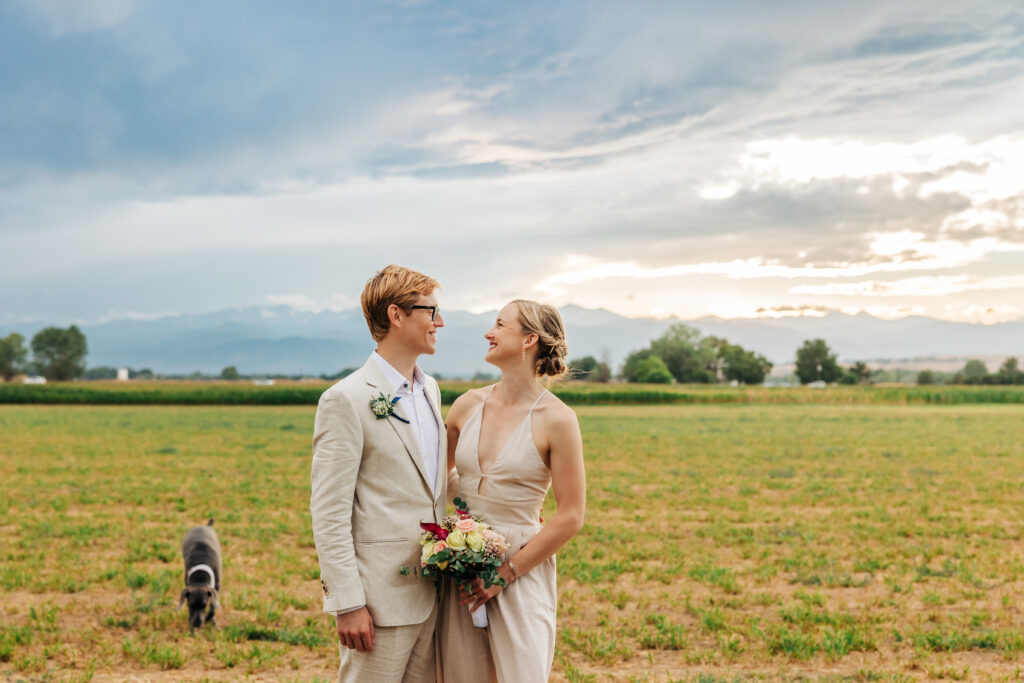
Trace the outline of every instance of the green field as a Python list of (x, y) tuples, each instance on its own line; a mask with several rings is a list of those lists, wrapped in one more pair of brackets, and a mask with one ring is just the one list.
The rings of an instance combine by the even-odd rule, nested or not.
[[(1024, 670), (1024, 506), (1024, 407), (1017, 405), (880, 405), (580, 406), (588, 473), (588, 511), (585, 529), (559, 555), (560, 615), (555, 680), (661, 681), (814, 680), (833, 681), (1018, 680)], [(328, 619), (322, 614), (308, 511), (311, 406), (5, 406), (0, 407), (0, 512), (0, 680), (236, 680), (332, 680), (338, 655)], [(220, 628), (191, 635), (176, 602), (182, 578), (178, 545), (185, 528), (213, 516), (226, 554)]]
[[(949, 405), (972, 404), (1024, 404), (1024, 386), (910, 386), (906, 385), (832, 386), (820, 389), (797, 387), (732, 386), (712, 384), (652, 385), (612, 383), (557, 382), (550, 389), (570, 405), (693, 404), (766, 404), (777, 405), (928, 404)], [(55, 383), (44, 385), (0, 384), (0, 404), (133, 405), (316, 405), (320, 395), (332, 383), (321, 381), (279, 381), (275, 386), (255, 386), (249, 381), (198, 381), (157, 380), (128, 382), (98, 381)], [(443, 403), (449, 404), (467, 389), (482, 386), (480, 382), (447, 381), (440, 384)]]

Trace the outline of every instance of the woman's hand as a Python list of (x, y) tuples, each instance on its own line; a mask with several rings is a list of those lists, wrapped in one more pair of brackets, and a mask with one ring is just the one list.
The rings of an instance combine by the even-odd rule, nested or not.
[(474, 612), (492, 598), (499, 594), (502, 590), (501, 586), (497, 584), (493, 584), (490, 588), (484, 588), (484, 581), (478, 578), (473, 580), (470, 584), (468, 593), (465, 587), (459, 586), (460, 596), (459, 604), (462, 605), (472, 604), (469, 611)]

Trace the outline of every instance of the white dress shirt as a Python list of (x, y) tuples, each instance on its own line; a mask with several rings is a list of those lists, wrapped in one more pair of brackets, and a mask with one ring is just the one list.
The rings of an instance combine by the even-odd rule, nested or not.
[(375, 351), (370, 354), (391, 384), (394, 395), (402, 398), (395, 404), (395, 413), (409, 421), (417, 437), (428, 480), (431, 484), (431, 491), (436, 494), (438, 485), (438, 464), (439, 426), (424, 389), (424, 374), (418, 366), (414, 366), (413, 381), (411, 388), (408, 380)]

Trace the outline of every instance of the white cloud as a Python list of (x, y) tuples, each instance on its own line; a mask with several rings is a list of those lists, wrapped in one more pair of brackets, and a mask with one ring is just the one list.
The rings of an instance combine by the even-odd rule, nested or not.
[(945, 313), (944, 318), (957, 321), (985, 324), (993, 324), (1018, 320), (1024, 315), (1024, 310), (1017, 306), (1011, 305), (991, 305), (960, 302), (945, 305)]
[(758, 257), (721, 262), (708, 262), (655, 267), (642, 265), (634, 261), (607, 261), (576, 255), (566, 257), (562, 270), (539, 281), (534, 287), (536, 291), (554, 297), (564, 294), (568, 287), (609, 279), (629, 280), (666, 279), (692, 275), (719, 275), (734, 279), (785, 278), (855, 278), (875, 273), (946, 269), (964, 266), (978, 261), (993, 252), (1024, 251), (1024, 245), (1008, 245), (989, 238), (976, 239), (966, 243), (950, 241), (924, 242), (922, 234), (906, 232), (879, 235), (872, 243), (873, 252), (892, 259), (878, 262), (855, 262), (825, 266), (791, 266), (770, 262)]
[(988, 278), (980, 278), (967, 275), (951, 275), (947, 276), (924, 276), (891, 281), (874, 280), (859, 282), (845, 282), (816, 285), (811, 284), (799, 285), (788, 290), (792, 294), (819, 296), (890, 297), (920, 297), (945, 296), (974, 291), (992, 291), (1012, 289), (1024, 289), (1024, 275), (1016, 275)]
[[(757, 140), (749, 143), (734, 168), (724, 173), (721, 181), (708, 183), (707, 188), (731, 188), (737, 191), (742, 187), (757, 188), (765, 184), (788, 185), (804, 185), (814, 182), (839, 179), (865, 179), (880, 176), (892, 176), (894, 192), (899, 193), (909, 185), (907, 176), (945, 172), (942, 177), (922, 182), (917, 195), (926, 198), (940, 192), (957, 193), (969, 198), (976, 205), (995, 199), (1003, 199), (1024, 194), (1024, 136), (1002, 136), (972, 143), (959, 136), (946, 135), (905, 143), (875, 142), (863, 139), (804, 138), (790, 137)], [(722, 199), (732, 195), (723, 190), (704, 197)]]
[[(272, 306), (286, 306), (297, 311), (318, 313), (328, 310), (336, 312), (349, 310), (360, 306), (359, 296), (348, 293), (336, 293), (322, 299), (315, 299), (304, 294), (299, 293), (295, 294), (281, 294), (264, 296), (266, 303)], [(265, 317), (276, 317), (276, 313), (265, 309), (260, 313)]]
[(100, 324), (115, 320), (137, 320), (144, 321), (155, 320), (168, 317), (176, 317), (182, 314), (175, 311), (153, 312), (123, 311), (110, 310), (96, 321)]
[(99, 30), (116, 26), (134, 13), (138, 4), (137, 0), (102, 0), (95, 2), (76, 0), (23, 0), (19, 3), (47, 27), (51, 36), (56, 37)]
[(775, 319), (793, 317), (823, 317), (835, 309), (822, 306), (806, 305), (758, 307), (741, 306), (722, 306), (712, 307), (710, 311), (712, 315), (722, 318), (764, 318)]
[(313, 312), (323, 309), (305, 294), (281, 294), (279, 295), (267, 295), (265, 298), (268, 304), (275, 306), (286, 306), (301, 311), (309, 311)]

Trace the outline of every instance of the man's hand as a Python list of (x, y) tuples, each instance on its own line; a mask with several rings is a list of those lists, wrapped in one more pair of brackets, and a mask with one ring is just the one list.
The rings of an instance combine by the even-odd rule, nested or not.
[(357, 610), (336, 616), (337, 631), (341, 645), (362, 652), (371, 652), (374, 648), (374, 638), (375, 634), (373, 620), (368, 608), (363, 607)]

